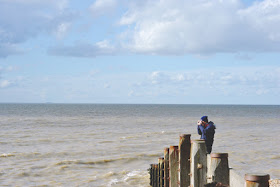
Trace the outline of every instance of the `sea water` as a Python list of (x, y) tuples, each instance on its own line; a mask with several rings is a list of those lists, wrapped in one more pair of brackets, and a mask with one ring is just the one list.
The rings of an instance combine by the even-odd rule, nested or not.
[(212, 152), (224, 152), (229, 153), (229, 160), (230, 166), (242, 174), (255, 172), (268, 173), (273, 178), (280, 178), (280, 106), (232, 105), (136, 105), (106, 104), (0, 104), (0, 186), (111, 186), (137, 186), (141, 187), (149, 186), (149, 175), (147, 170), (152, 163), (157, 163), (158, 158), (163, 156), (164, 148), (173, 145), (178, 145), (180, 134), (191, 134), (191, 139), (199, 139), (196, 122), (204, 115), (208, 115), (210, 120), (214, 122), (217, 128)]

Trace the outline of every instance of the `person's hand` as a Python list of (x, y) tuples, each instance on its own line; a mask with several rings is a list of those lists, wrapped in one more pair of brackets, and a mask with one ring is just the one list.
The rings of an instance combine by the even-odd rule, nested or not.
[(202, 125), (202, 121), (200, 120), (198, 120), (197, 123), (197, 125)]

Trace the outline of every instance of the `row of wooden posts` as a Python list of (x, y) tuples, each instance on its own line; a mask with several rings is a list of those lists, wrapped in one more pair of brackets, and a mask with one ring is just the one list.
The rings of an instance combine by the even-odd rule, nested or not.
[[(218, 186), (225, 187), (230, 186), (230, 170), (228, 162), (228, 153), (212, 153), (207, 155), (205, 141), (203, 140), (191, 140), (191, 134), (184, 134), (180, 136), (179, 146), (172, 146), (164, 149), (164, 157), (159, 158), (157, 164), (151, 164), (151, 167), (148, 169), (150, 174), (150, 185), (154, 187), (195, 187), (214, 186)], [(245, 174), (245, 187), (269, 187), (269, 182), (270, 176), (267, 174)]]

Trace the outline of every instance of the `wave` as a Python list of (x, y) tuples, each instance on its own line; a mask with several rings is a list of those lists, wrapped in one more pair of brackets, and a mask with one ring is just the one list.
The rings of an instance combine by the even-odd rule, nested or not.
[(106, 164), (118, 161), (125, 160), (132, 160), (137, 158), (117, 158), (115, 159), (106, 159), (94, 161), (90, 161), (74, 160), (67, 160), (61, 161), (55, 164), (56, 165), (73, 165), (71, 164), (78, 165), (96, 165), (101, 164), (99, 165)]
[(0, 157), (11, 157), (15, 156), (15, 154), (9, 153), (8, 154), (4, 153), (0, 155)]
[(272, 159), (278, 159), (276, 160), (280, 159), (280, 155), (275, 155), (270, 158)]
[(100, 165), (107, 164), (115, 162), (130, 162), (132, 161), (141, 159), (149, 157), (159, 157), (163, 155), (161, 154), (156, 153), (146, 154), (142, 153), (134, 156), (129, 157), (113, 158), (107, 159), (103, 159), (92, 161), (74, 160), (64, 160), (57, 163), (55, 165), (61, 166), (62, 165)]

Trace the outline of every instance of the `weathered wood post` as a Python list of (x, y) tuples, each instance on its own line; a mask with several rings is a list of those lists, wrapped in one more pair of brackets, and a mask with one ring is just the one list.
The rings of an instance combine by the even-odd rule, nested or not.
[(211, 154), (210, 155), (211, 159), (210, 160), (209, 167), (207, 173), (207, 178), (210, 179), (208, 182), (220, 182), (225, 185), (229, 185), (229, 170), (228, 157), (228, 153), (213, 153)]
[(160, 167), (161, 169), (160, 161), (160, 157), (158, 160), (158, 164), (157, 177), (157, 187), (160, 187)]
[(169, 148), (165, 148), (164, 151), (164, 187), (169, 187)]
[(164, 177), (163, 173), (164, 165), (164, 158), (160, 158), (158, 159), (159, 163), (159, 181), (158, 185), (159, 187), (163, 187), (163, 181)]
[(178, 177), (179, 161), (178, 163), (179, 159), (179, 155), (178, 146), (170, 146), (169, 153), (169, 169), (170, 167), (169, 174), (170, 181), (169, 186), (172, 187), (178, 187)]
[(158, 162), (157, 175), (157, 186), (155, 187), (160, 187), (160, 167), (159, 160), (158, 158)]
[(153, 177), (152, 179), (153, 175), (153, 164), (150, 164), (149, 172), (150, 176), (150, 186), (153, 186), (152, 182), (153, 184)]
[(164, 167), (165, 161), (164, 163), (164, 158), (162, 158), (162, 162), (161, 167), (162, 165), (161, 170), (161, 187), (164, 187)]
[(269, 187), (269, 183), (270, 175), (268, 174), (245, 174), (245, 187)]
[(203, 140), (193, 140), (191, 146), (191, 187), (202, 187), (207, 183), (206, 181), (207, 163), (207, 157), (205, 141)]
[(157, 175), (158, 171), (158, 164), (154, 164), (154, 170), (153, 183), (153, 187), (157, 187), (158, 185), (158, 173)]
[(190, 156), (191, 142), (190, 138), (192, 136), (189, 134), (183, 134), (180, 136), (179, 145), (179, 183), (181, 187), (186, 187), (190, 186), (190, 174), (189, 176), (190, 170)]

